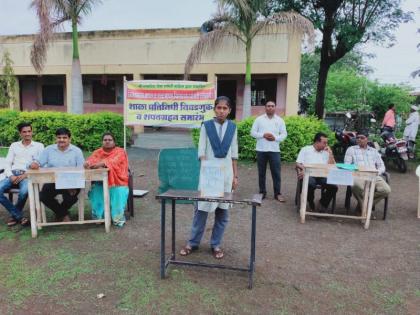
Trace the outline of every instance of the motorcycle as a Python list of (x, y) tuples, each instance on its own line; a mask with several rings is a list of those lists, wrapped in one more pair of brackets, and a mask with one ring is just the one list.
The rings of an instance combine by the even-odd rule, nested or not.
[(343, 128), (337, 128), (335, 131), (335, 137), (337, 141), (333, 147), (334, 155), (339, 159), (343, 159), (346, 151), (349, 147), (357, 144), (356, 135), (357, 137), (357, 131), (352, 131), (346, 130), (355, 122), (355, 118), (348, 112), (344, 115), (346, 116), (346, 120)]
[(379, 151), (382, 157), (386, 162), (391, 161), (394, 163), (397, 168), (401, 173), (406, 173), (407, 169), (406, 161), (408, 160), (408, 156), (407, 141), (402, 139), (396, 139), (392, 131), (388, 130), (384, 130), (381, 134), (381, 138), (383, 139), (383, 145)]

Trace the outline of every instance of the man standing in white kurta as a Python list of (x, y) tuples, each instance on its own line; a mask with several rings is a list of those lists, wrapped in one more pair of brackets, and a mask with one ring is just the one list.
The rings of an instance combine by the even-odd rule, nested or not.
[[(201, 161), (206, 160), (215, 160), (221, 162), (224, 167), (224, 191), (229, 193), (237, 187), (238, 183), (237, 163), (238, 155), (237, 132), (236, 125), (227, 118), (231, 110), (231, 104), (230, 99), (224, 96), (221, 96), (216, 99), (214, 109), (216, 117), (212, 120), (207, 121), (202, 125), (200, 133), (198, 152), (198, 156)], [(209, 212), (215, 212), (215, 219), (211, 237), (210, 244), (214, 258), (221, 259), (224, 257), (224, 252), (220, 246), (226, 226), (228, 222), (228, 210), (231, 205), (227, 203), (207, 202), (198, 202), (198, 205), (194, 211), (194, 216), (191, 231), (191, 236), (186, 246), (181, 249), (180, 255), (186, 256), (197, 250), (201, 241), (205, 228), (207, 218)]]
[(418, 130), (418, 126), (420, 122), (420, 120), (418, 112), (418, 107), (414, 105), (412, 105), (410, 114), (407, 120), (406, 121), (406, 126), (404, 130), (404, 138), (407, 142), (410, 156), (413, 159), (414, 155), (413, 149), (417, 134)]

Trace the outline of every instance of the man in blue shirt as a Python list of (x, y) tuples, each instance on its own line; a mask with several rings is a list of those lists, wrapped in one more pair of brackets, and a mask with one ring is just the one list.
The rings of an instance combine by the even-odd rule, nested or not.
[[(83, 168), (84, 158), (81, 150), (77, 147), (71, 144), (71, 132), (66, 128), (59, 128), (56, 132), (56, 143), (45, 148), (38, 159), (31, 163), (30, 168), (33, 169), (38, 169), (41, 167), (78, 167)], [(40, 193), (40, 200), (55, 213), (57, 220), (65, 222), (71, 221), (70, 219), (68, 210), (77, 202), (78, 198), (79, 189), (65, 189), (57, 190), (54, 183), (44, 184), (44, 185)], [(61, 193), (63, 201), (60, 203), (54, 198)]]

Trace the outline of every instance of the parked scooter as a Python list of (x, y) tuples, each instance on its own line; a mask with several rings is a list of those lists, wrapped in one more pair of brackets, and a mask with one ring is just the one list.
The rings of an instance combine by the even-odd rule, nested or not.
[(358, 144), (356, 140), (357, 132), (355, 131), (350, 131), (346, 129), (350, 128), (354, 123), (355, 119), (350, 112), (345, 113), (346, 118), (343, 129), (335, 129), (335, 137), (337, 141), (333, 147), (334, 155), (339, 159), (343, 159), (346, 151), (348, 147)]
[(407, 169), (406, 161), (408, 160), (408, 155), (407, 144), (406, 140), (400, 139), (396, 139), (395, 135), (390, 130), (384, 130), (381, 134), (381, 138), (383, 139), (384, 143), (382, 147), (379, 150), (383, 159), (387, 162), (392, 161), (401, 173), (406, 173)]

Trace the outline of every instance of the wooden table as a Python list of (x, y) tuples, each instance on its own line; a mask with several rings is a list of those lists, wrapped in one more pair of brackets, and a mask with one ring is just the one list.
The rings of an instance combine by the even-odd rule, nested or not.
[[(161, 201), (161, 246), (160, 269), (161, 279), (165, 278), (167, 268), (170, 264), (177, 265), (195, 266), (242, 271), (248, 272), (248, 287), (252, 290), (253, 282), (253, 276), (255, 268), (255, 252), (256, 230), (256, 207), (261, 205), (262, 194), (257, 194), (252, 197), (252, 199), (243, 199), (239, 198), (233, 193), (225, 193), (223, 198), (201, 197), (199, 191), (177, 190), (167, 190), (169, 191), (156, 196), (156, 199)], [(227, 266), (220, 264), (213, 264), (198, 262), (176, 260), (176, 250), (175, 246), (176, 230), (176, 200), (198, 201), (219, 202), (238, 204), (246, 204), (252, 206), (251, 234), (249, 264), (246, 268), (242, 267)], [(172, 204), (172, 241), (171, 254), (168, 260), (166, 260), (165, 249), (165, 235), (166, 209), (165, 205), (167, 200), (170, 200)]]
[[(68, 167), (62, 167), (58, 168), (42, 168), (38, 170), (29, 170), (25, 173), (28, 175), (28, 194), (30, 206), (30, 216), (32, 236), (33, 238), (37, 237), (37, 229), (40, 229), (45, 226), (78, 224), (95, 223), (105, 223), (105, 229), (108, 234), (110, 230), (111, 221), (108, 182), (108, 169), (104, 168), (98, 169), (88, 169)], [(41, 185), (48, 183), (55, 183), (55, 176), (56, 172), (79, 172), (84, 171), (84, 176), (86, 181), (100, 181), (103, 183), (104, 201), (104, 219), (92, 220), (84, 220), (84, 204), (85, 190), (82, 188), (79, 194), (78, 209), (78, 215), (79, 217), (77, 221), (63, 222), (46, 222), (45, 206), (40, 202), (39, 193), (41, 189)]]
[(364, 228), (368, 230), (371, 215), (374, 196), (376, 180), (378, 173), (377, 169), (366, 167), (359, 167), (358, 171), (353, 171), (352, 174), (354, 179), (361, 179), (365, 180), (364, 197), (361, 216), (353, 216), (336, 214), (313, 212), (306, 212), (309, 177), (327, 177), (330, 170), (338, 168), (333, 164), (306, 164), (304, 167), (304, 175), (302, 187), (300, 213), (301, 223), (305, 223), (305, 215), (332, 217), (338, 217), (361, 220), (365, 220)]

